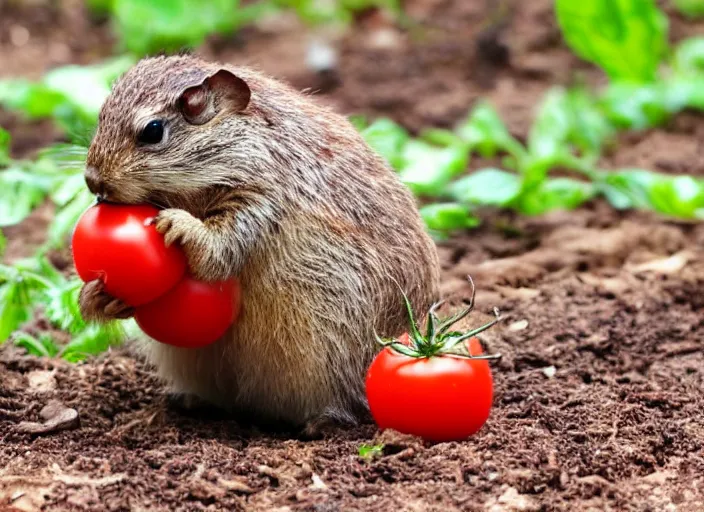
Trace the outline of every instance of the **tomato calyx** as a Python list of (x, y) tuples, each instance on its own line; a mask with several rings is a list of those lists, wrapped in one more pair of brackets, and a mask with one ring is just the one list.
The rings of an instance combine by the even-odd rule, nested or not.
[(436, 356), (448, 355), (470, 359), (481, 360), (495, 360), (501, 358), (501, 354), (488, 354), (472, 355), (467, 349), (467, 354), (459, 350), (465, 342), (489, 329), (501, 320), (499, 309), (494, 306), (493, 313), (495, 318), (486, 324), (467, 332), (451, 330), (456, 323), (465, 318), (473, 311), (475, 303), (475, 286), (470, 276), (469, 280), (472, 290), (468, 306), (464, 309), (447, 318), (441, 320), (436, 314), (437, 310), (445, 301), (436, 302), (430, 309), (426, 319), (426, 333), (422, 334), (415, 319), (411, 304), (405, 293), (401, 290), (409, 320), (410, 328), (407, 334), (409, 343), (404, 343), (396, 339), (383, 339), (376, 335), (377, 342), (382, 346), (390, 349), (397, 353), (414, 358), (428, 358)]

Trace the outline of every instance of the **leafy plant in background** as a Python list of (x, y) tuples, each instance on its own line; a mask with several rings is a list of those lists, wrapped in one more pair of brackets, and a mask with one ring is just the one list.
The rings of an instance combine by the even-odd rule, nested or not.
[(401, 14), (401, 0), (273, 0), (274, 4), (279, 7), (293, 9), (302, 20), (311, 25), (326, 25), (333, 24), (342, 25), (351, 23), (354, 13), (375, 7), (382, 8), (396, 15)]
[[(59, 356), (72, 361), (80, 360), (88, 355), (101, 353), (111, 345), (118, 343), (128, 335), (135, 336), (138, 331), (132, 322), (117, 322), (106, 325), (86, 324), (81, 317), (78, 305), (78, 293), (82, 282), (76, 278), (68, 278), (52, 266), (44, 254), (48, 248), (62, 246), (78, 217), (94, 200), (86, 190), (83, 182), (81, 157), (62, 149), (50, 151), (34, 162), (12, 160), (9, 156), (9, 135), (0, 128), (0, 162), (7, 169), (0, 171), (0, 187), (4, 188), (0, 201), (0, 228), (17, 224), (48, 196), (60, 207), (50, 226), (48, 243), (34, 257), (18, 261), (10, 265), (0, 264), (0, 344), (11, 338), (34, 355)], [(39, 312), (43, 313), (49, 323), (43, 327), (35, 326), (32, 333), (18, 330)], [(53, 339), (61, 330), (69, 335), (70, 342), (60, 345)], [(0, 230), (0, 259), (3, 255), (6, 245), (5, 237)], [(73, 162), (71, 166), (61, 167), (61, 161)]]
[(44, 119), (53, 119), (70, 139), (86, 145), (93, 134), (101, 105), (109, 93), (112, 82), (135, 62), (134, 58), (125, 55), (91, 66), (83, 66), (73, 65), (57, 68), (48, 72), (40, 81), (34, 82), (23, 79), (10, 79), (0, 80), (0, 106), (19, 113), (29, 120)]
[(354, 13), (372, 7), (382, 7), (394, 12), (400, 12), (399, 0), (262, 0), (242, 6), (238, 0), (203, 0), (196, 2), (189, 0), (86, 0), (89, 9), (98, 15), (109, 17), (120, 42), (120, 49), (139, 56), (162, 51), (171, 52), (199, 47), (210, 35), (229, 35), (235, 33), (239, 28), (252, 23), (265, 16), (284, 9), (293, 10), (305, 22), (312, 25), (348, 24)]
[(585, 0), (577, 2), (573, 0), (556, 0), (555, 5), (557, 19), (565, 39), (575, 53), (581, 57), (601, 67), (612, 80), (654, 81), (657, 77), (658, 67), (667, 47), (667, 18), (656, 6), (654, 0)]
[(204, 42), (207, 36), (214, 34), (223, 35), (233, 33), (241, 26), (251, 22), (268, 9), (267, 5), (259, 3), (244, 7), (236, 0), (203, 0), (196, 2), (189, 0), (154, 0), (147, 2), (140, 0), (113, 0), (111, 8), (116, 31), (125, 49), (138, 55), (162, 51), (171, 52), (198, 46)]
[[(62, 246), (81, 213), (93, 203), (95, 199), (85, 185), (83, 174), (85, 163), (86, 148), (77, 146), (56, 145), (41, 152), (39, 158), (34, 161), (23, 160), (19, 161), (10, 159), (6, 152), (1, 158), (5, 158), (4, 170), (0, 171), (0, 186), (4, 192), (0, 197), (0, 228), (14, 225), (20, 223), (39, 205), (49, 198), (57, 209), (49, 227), (48, 238), (41, 251)], [(0, 135), (7, 132), (0, 130)]]
[(668, 23), (664, 13), (658, 9), (653, 0), (586, 0), (579, 2), (568, 0), (556, 0), (555, 5), (558, 23), (566, 42), (576, 54), (600, 67), (611, 81), (598, 97), (599, 109), (615, 127), (622, 129), (642, 129), (660, 125), (676, 113), (686, 108), (704, 109), (704, 96), (702, 92), (704, 45), (701, 37), (684, 41), (673, 51), (667, 45)]
[[(454, 130), (430, 130), (421, 134), (422, 144), (412, 137), (401, 127), (388, 119), (380, 119), (361, 130), (370, 144), (390, 162), (404, 182), (420, 196), (432, 201), (421, 208), (421, 213), (428, 227), (436, 236), (478, 225), (477, 209), (483, 207), (508, 208), (527, 215), (538, 215), (557, 209), (571, 210), (597, 196), (603, 196), (617, 209), (648, 209), (678, 218), (704, 218), (704, 180), (686, 176), (669, 176), (645, 170), (629, 169), (609, 171), (598, 169), (596, 165), (602, 149), (612, 138), (616, 130), (600, 112), (597, 101), (582, 89), (569, 90), (554, 88), (547, 94), (539, 108), (525, 146), (511, 136), (495, 110), (486, 103), (479, 103)], [(503, 153), (503, 168), (484, 168), (463, 176), (468, 160), (475, 153), (488, 158)], [(557, 170), (570, 171), (575, 177), (551, 177), (550, 172)], [(415, 158), (412, 162), (404, 158), (412, 143)], [(424, 174), (420, 169), (420, 165), (426, 165)]]
[[(0, 265), (0, 344), (11, 338), (18, 344), (25, 347), (30, 353), (46, 356), (60, 356), (68, 360), (75, 361), (103, 352), (110, 346), (121, 342), (129, 333), (134, 337), (136, 330), (132, 322), (114, 322), (107, 325), (86, 324), (81, 317), (77, 301), (81, 283), (78, 279), (69, 279), (57, 270), (43, 256), (17, 262), (13, 265)], [(39, 311), (43, 311), (49, 325), (38, 324), (29, 331), (17, 331), (29, 320), (35, 317)], [(59, 344), (53, 337), (61, 331), (65, 332), (71, 337), (67, 344)]]
[[(690, 176), (670, 176), (639, 169), (603, 170), (597, 167), (602, 150), (614, 143), (618, 130), (647, 128), (664, 123), (674, 114), (686, 108), (704, 109), (704, 37), (685, 40), (671, 52), (667, 45), (667, 19), (651, 0), (587, 0), (576, 3), (569, 0), (556, 0), (556, 13), (567, 42), (578, 55), (602, 67), (611, 80), (605, 89), (595, 94), (582, 87), (550, 89), (540, 104), (525, 145), (511, 136), (498, 115), (490, 105), (480, 102), (465, 120), (453, 130), (429, 130), (420, 134), (421, 145), (400, 127), (385, 118), (361, 129), (367, 139), (392, 165), (402, 178), (417, 194), (439, 201), (424, 206), (421, 211), (429, 228), (437, 234), (477, 225), (475, 209), (486, 206), (514, 209), (522, 214), (535, 215), (555, 209), (571, 209), (597, 196), (603, 196), (615, 207), (649, 209), (678, 218), (704, 218), (704, 181)], [(473, 152), (488, 157), (504, 154), (503, 169), (486, 168), (456, 179)], [(553, 177), (549, 174), (557, 170), (568, 171), (577, 177)], [(405, 157), (410, 147), (415, 151), (413, 165)]]
[(704, 0), (674, 0), (674, 4), (677, 9), (688, 18), (697, 18), (704, 17)]

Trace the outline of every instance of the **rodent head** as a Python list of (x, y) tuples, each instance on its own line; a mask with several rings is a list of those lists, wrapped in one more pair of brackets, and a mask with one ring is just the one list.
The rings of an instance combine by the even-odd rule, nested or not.
[(237, 173), (233, 174), (232, 163), (239, 155), (238, 147), (246, 142), (246, 134), (261, 121), (248, 110), (251, 96), (250, 86), (232, 71), (190, 56), (149, 57), (139, 62), (116, 82), (110, 95), (101, 109), (97, 131), (89, 149), (85, 177), (91, 191), (109, 201), (128, 203), (144, 202), (155, 195), (190, 194), (215, 185), (236, 185)]

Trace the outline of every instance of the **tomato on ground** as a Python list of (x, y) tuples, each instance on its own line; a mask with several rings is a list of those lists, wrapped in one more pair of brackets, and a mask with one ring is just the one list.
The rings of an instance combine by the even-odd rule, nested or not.
[(166, 247), (162, 236), (150, 222), (158, 213), (159, 209), (146, 205), (121, 205), (100, 203), (86, 210), (79, 220), (72, 238), (72, 251), (77, 272), (85, 283), (99, 278), (104, 282), (106, 292), (132, 306), (138, 306), (151, 302), (175, 286), (186, 272), (186, 257), (177, 245)]
[[(475, 433), (483, 426), (490, 414), (493, 396), (493, 381), (488, 361), (484, 359), (471, 359), (446, 354), (415, 358), (399, 353), (390, 348), (384, 348), (373, 361), (367, 373), (366, 382), (367, 397), (372, 415), (381, 429), (390, 428), (435, 442), (463, 440)], [(478, 338), (470, 338), (468, 346), (471, 355), (476, 356), (483, 354)], [(407, 334), (397, 340), (405, 345), (411, 345)]]

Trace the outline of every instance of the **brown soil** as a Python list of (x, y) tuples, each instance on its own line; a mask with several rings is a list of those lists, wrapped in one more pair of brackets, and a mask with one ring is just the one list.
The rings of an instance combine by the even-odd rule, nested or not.
[[(457, 297), (469, 292), (465, 276), (470, 273), (478, 286), (478, 314), (470, 322), (477, 325), (492, 306), (500, 306), (507, 320), (485, 337), (487, 348), (504, 356), (495, 367), (495, 409), (483, 430), (467, 442), (431, 445), (388, 432), (380, 436), (372, 425), (327, 433), (324, 440), (308, 441), (249, 430), (211, 410), (185, 412), (171, 405), (149, 369), (121, 349), (80, 366), (29, 357), (7, 345), (0, 352), (0, 510), (355, 510), (698, 511), (704, 510), (704, 307), (704, 225), (673, 222), (642, 213), (618, 213), (599, 201), (577, 211), (529, 219), (488, 211), (486, 226), (441, 244), (444, 293)], [(452, 126), (479, 95), (493, 100), (517, 137), (526, 136), (536, 101), (551, 84), (566, 82), (578, 69), (598, 84), (599, 74), (576, 61), (560, 43), (547, 0), (515, 1), (505, 28), (492, 37), (488, 24), (492, 2), (409, 1), (407, 11), (432, 29), (409, 34), (391, 29), (380, 17), (366, 16), (344, 41), (338, 76), (314, 76), (302, 66), (307, 32), (292, 22), (243, 32), (235, 40), (214, 42), (202, 52), (235, 62), (251, 62), (302, 87), (310, 87), (343, 112), (388, 115), (415, 130), (429, 125)], [(623, 137), (618, 149), (606, 159), (613, 164), (704, 175), (704, 117), (685, 113), (663, 129)], [(75, 39), (72, 29), (81, 25), (93, 41), (109, 41), (105, 27), (94, 27), (75, 14), (67, 22), (39, 24), (44, 6), (17, 8), (11, 20), (28, 25), (38, 47)], [(39, 212), (30, 222), (8, 233), (16, 256), (38, 242), (47, 212)], [(26, 154), (57, 135), (41, 126), (42, 137), (16, 121), (11, 126), (18, 154)], [(33, 434), (25, 422), (42, 421), (42, 408), (57, 399), (66, 407), (47, 420), (55, 431)], [(20, 59), (25, 49), (9, 47), (4, 36), (7, 18), (0, 17), (0, 63)], [(31, 76), (54, 63), (41, 51), (13, 72)], [(358, 456), (359, 445), (384, 441), (384, 453), (368, 462)], [(674, 17), (672, 31), (675, 37), (692, 34), (699, 28)], [(84, 50), (71, 47), (70, 60), (90, 60)]]

